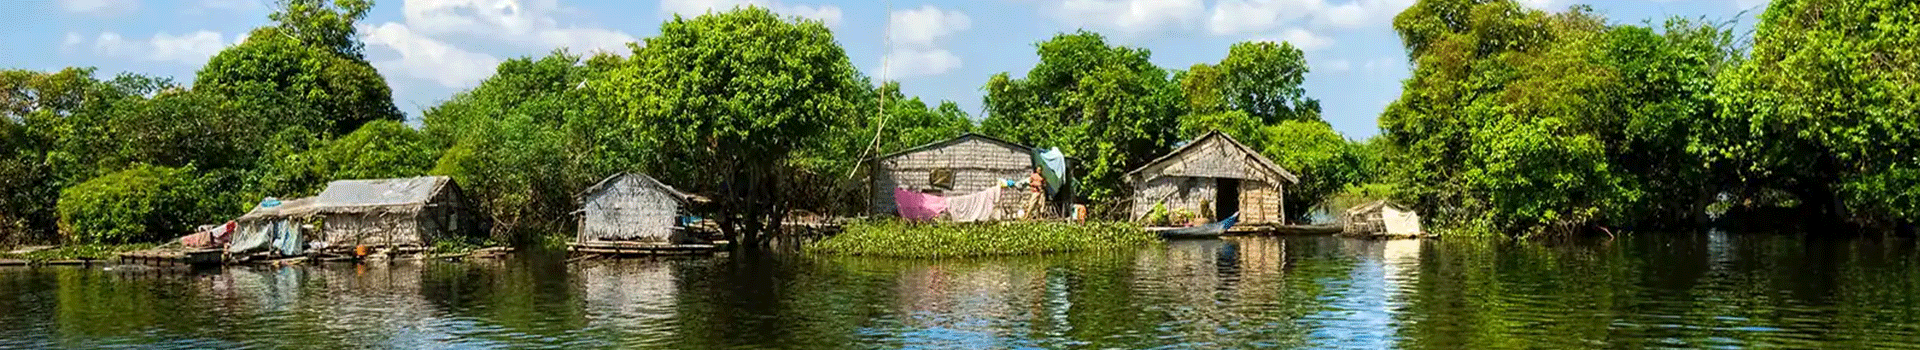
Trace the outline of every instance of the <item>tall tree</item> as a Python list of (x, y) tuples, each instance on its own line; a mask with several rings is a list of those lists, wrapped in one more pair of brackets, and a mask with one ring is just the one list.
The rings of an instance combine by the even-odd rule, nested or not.
[(1015, 142), (1045, 147), (1061, 147), (1069, 156), (1081, 159), (1087, 174), (1080, 178), (1082, 193), (1097, 203), (1109, 203), (1125, 196), (1122, 174), (1146, 163), (1173, 143), (1178, 128), (1176, 118), (1184, 111), (1179, 85), (1171, 80), (1168, 73), (1150, 62), (1150, 52), (1144, 49), (1109, 45), (1103, 36), (1090, 32), (1062, 33), (1037, 45), (1040, 62), (1021, 79), (1014, 79), (1001, 72), (987, 81), (985, 103), (989, 115), (981, 122), (981, 129), (989, 134), (1005, 137)]
[(335, 0), (332, 7), (320, 0), (283, 0), (278, 11), (269, 16), (276, 25), (254, 29), (245, 41), (218, 53), (197, 74), (194, 84), (195, 89), (224, 94), (240, 100), (257, 101), (261, 105), (288, 105), (314, 110), (318, 118), (298, 118), (294, 120), (277, 120), (275, 125), (299, 125), (314, 130), (325, 130), (337, 134), (345, 134), (370, 121), (381, 120), (399, 121), (403, 116), (393, 104), (390, 90), (384, 78), (365, 60), (353, 25), (364, 18), (372, 4), (364, 0)]
[(1245, 112), (1269, 124), (1292, 120), (1320, 120), (1319, 101), (1306, 96), (1302, 86), (1308, 67), (1302, 51), (1287, 42), (1258, 41), (1237, 43), (1231, 46), (1227, 55), (1217, 66), (1221, 76), (1221, 92), (1228, 108)]
[(1920, 216), (1920, 143), (1920, 94), (1920, 23), (1912, 1), (1776, 0), (1761, 15), (1748, 61), (1720, 76), (1717, 102), (1726, 109), (1719, 117), (1717, 142), (1710, 143), (1707, 154), (1746, 166), (1741, 175), (1746, 182), (1792, 193), (1809, 212), (1827, 218), (1862, 217), (1881, 222), (1911, 223)]
[(668, 181), (692, 191), (718, 193), (715, 217), (723, 230), (751, 242), (764, 230), (777, 228), (790, 204), (779, 196), (792, 172), (789, 155), (816, 141), (842, 116), (853, 114), (862, 87), (852, 64), (827, 27), (819, 21), (783, 18), (763, 8), (750, 7), (688, 19), (677, 17), (663, 24), (659, 36), (647, 39), (645, 45), (635, 45), (630, 64), (610, 71), (603, 86), (596, 85), (631, 122), (647, 125), (640, 139), (654, 149), (649, 168), (666, 175)]

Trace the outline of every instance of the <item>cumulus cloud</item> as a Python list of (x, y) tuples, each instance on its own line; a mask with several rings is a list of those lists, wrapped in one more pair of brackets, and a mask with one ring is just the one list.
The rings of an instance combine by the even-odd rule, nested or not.
[(401, 8), (407, 31), (431, 37), (462, 36), (501, 41), (525, 48), (569, 48), (576, 52), (604, 51), (621, 53), (626, 43), (639, 41), (636, 37), (617, 30), (563, 25), (555, 15), (564, 10), (553, 0), (407, 0)]
[(1058, 19), (1072, 25), (1132, 35), (1159, 31), (1168, 28), (1182, 28), (1189, 27), (1205, 13), (1205, 4), (1200, 0), (1065, 0), (1051, 10), (1052, 14)]
[[(203, 30), (192, 33), (177, 35), (161, 32), (147, 39), (130, 39), (116, 32), (104, 32), (93, 38), (92, 51), (96, 54), (109, 57), (128, 58), (160, 62), (172, 62), (190, 65), (204, 64), (207, 59), (229, 45), (229, 41), (223, 39), (223, 34), (216, 32)], [(86, 40), (81, 34), (69, 32), (63, 42), (63, 47), (72, 48), (84, 44)]]
[(489, 76), (500, 61), (489, 55), (468, 51), (415, 32), (405, 25), (394, 23), (387, 23), (364, 29), (364, 40), (367, 44), (388, 47), (397, 51), (400, 58), (373, 63), (380, 71), (390, 74), (400, 74), (437, 83), (446, 87), (461, 87), (473, 85)]
[(938, 45), (939, 40), (970, 28), (972, 19), (957, 10), (944, 10), (928, 4), (916, 9), (900, 10), (891, 13), (889, 22), (891, 50), (882, 59), (883, 78), (892, 79), (939, 75), (961, 67), (961, 58)]
[(961, 59), (946, 49), (931, 49), (897, 48), (888, 53), (884, 59), (889, 67), (885, 67), (887, 71), (882, 73), (890, 79), (896, 79), (936, 75), (943, 74), (961, 66)]
[(1332, 45), (1334, 40), (1328, 37), (1316, 34), (1310, 31), (1299, 28), (1290, 28), (1280, 32), (1277, 37), (1266, 39), (1264, 41), (1286, 42), (1303, 51), (1314, 51), (1328, 47)]
[(140, 4), (140, 0), (57, 0), (58, 6), (67, 12), (80, 13), (104, 17), (112, 17), (133, 12), (138, 9)]
[[(1210, 32), (1217, 35), (1227, 35), (1265, 32), (1304, 21), (1318, 28), (1333, 29), (1351, 29), (1386, 23), (1396, 14), (1413, 4), (1413, 0), (1355, 0), (1337, 4), (1330, 3), (1325, 0), (1222, 0), (1215, 6), (1207, 23)], [(1544, 0), (1523, 0), (1528, 1), (1548, 1)]]
[(767, 8), (782, 15), (793, 16), (823, 21), (828, 27), (837, 27), (843, 16), (841, 9), (837, 6), (827, 5), (814, 5), (790, 4), (775, 0), (660, 0), (659, 10), (662, 17), (670, 17), (676, 14), (686, 17), (696, 16), (713, 11), (724, 11), (743, 6), (755, 6)]

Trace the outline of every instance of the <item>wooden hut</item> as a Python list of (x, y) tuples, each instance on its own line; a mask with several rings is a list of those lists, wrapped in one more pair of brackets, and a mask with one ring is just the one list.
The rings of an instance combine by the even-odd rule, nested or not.
[[(1034, 168), (1035, 148), (980, 134), (965, 134), (955, 138), (914, 147), (873, 158), (870, 176), (870, 214), (898, 215), (898, 208), (892, 193), (895, 188), (950, 197), (973, 194), (988, 190), (1001, 191), (995, 203), (993, 219), (1010, 219), (1017, 216), (1029, 194), (1027, 189), (1003, 187), (1002, 179), (1025, 180)], [(1048, 216), (1059, 216), (1069, 208), (1072, 188), (1066, 185), (1050, 199)], [(1076, 162), (1068, 158), (1064, 171), (1070, 173)], [(1062, 174), (1071, 179), (1072, 174)]]
[(440, 239), (478, 236), (485, 233), (485, 227), (461, 189), (448, 176), (429, 176), (409, 178), (333, 181), (316, 197), (263, 203), (237, 220), (239, 228), (228, 251), (232, 253), (245, 253), (269, 248), (283, 255), (299, 255), (310, 249), (334, 252), (348, 251), (360, 246), (397, 250), (424, 250)]
[(672, 244), (695, 243), (695, 239), (689, 237), (682, 222), (690, 196), (644, 174), (620, 173), (609, 177), (583, 191), (577, 198), (580, 208), (577, 244), (624, 242), (652, 244)]
[(1132, 215), (1135, 220), (1146, 217), (1158, 203), (1170, 210), (1182, 209), (1195, 213), (1211, 212), (1215, 221), (1239, 212), (1242, 225), (1285, 225), (1285, 209), (1282, 202), (1285, 186), (1299, 181), (1291, 172), (1275, 164), (1264, 156), (1227, 135), (1216, 131), (1206, 134), (1126, 175), (1133, 188)]
[(1358, 206), (1347, 210), (1342, 217), (1344, 229), (1343, 235), (1361, 236), (1416, 237), (1425, 233), (1421, 230), (1419, 215), (1408, 208), (1382, 200)]

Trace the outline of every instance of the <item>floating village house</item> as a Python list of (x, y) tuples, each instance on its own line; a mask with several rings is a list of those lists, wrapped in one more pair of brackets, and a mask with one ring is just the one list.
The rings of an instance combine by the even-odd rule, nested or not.
[[(1054, 151), (1042, 156), (1034, 148), (979, 134), (965, 134), (955, 138), (873, 157), (870, 178), (870, 212), (876, 214), (900, 215), (900, 209), (893, 191), (897, 189), (953, 199), (990, 197), (991, 208), (982, 213), (962, 213), (969, 208), (958, 199), (949, 203), (954, 209), (950, 218), (965, 221), (1012, 219), (1018, 217), (1029, 195), (1028, 188), (1005, 187), (1005, 180), (1022, 181), (1027, 179), (1037, 163), (1059, 168), (1049, 179), (1052, 194), (1049, 198), (1047, 216), (1057, 217), (1069, 210), (1072, 186), (1063, 186), (1064, 178), (1071, 178), (1069, 171), (1074, 165), (1072, 161)], [(989, 206), (984, 204), (970, 207), (983, 209)]]
[(1347, 210), (1342, 217), (1344, 231), (1344, 235), (1369, 236), (1389, 236), (1410, 237), (1422, 234), (1419, 217), (1417, 213), (1405, 207), (1382, 200), (1358, 206)]
[(1227, 135), (1216, 131), (1207, 134), (1127, 174), (1134, 191), (1131, 214), (1134, 219), (1145, 218), (1157, 204), (1164, 204), (1168, 210), (1184, 209), (1195, 213), (1212, 212), (1216, 221), (1238, 213), (1241, 225), (1279, 225), (1285, 223), (1285, 209), (1282, 201), (1285, 186), (1299, 182), (1297, 176)]
[(359, 246), (403, 251), (426, 249), (438, 240), (456, 237), (472, 237), (484, 234), (485, 230), (468, 199), (451, 178), (440, 176), (409, 178), (332, 181), (318, 196), (284, 201), (268, 200), (237, 220), (238, 227), (228, 248), (228, 253), (241, 254), (268, 250), (286, 256), (296, 256), (315, 250), (334, 252), (350, 251)]
[(629, 173), (621, 173), (609, 177), (583, 191), (579, 196), (579, 227), (576, 243), (581, 245), (598, 243), (627, 242), (668, 245), (696, 242), (687, 233), (682, 221), (692, 197), (645, 175)]

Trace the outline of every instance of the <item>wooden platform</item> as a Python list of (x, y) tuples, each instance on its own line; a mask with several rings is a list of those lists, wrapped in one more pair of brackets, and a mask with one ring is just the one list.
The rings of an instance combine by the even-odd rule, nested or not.
[(1344, 229), (1341, 225), (1242, 225), (1233, 227), (1228, 231), (1229, 235), (1276, 236), (1299, 235), (1329, 235), (1341, 233)]
[(709, 254), (726, 249), (727, 245), (726, 241), (719, 241), (714, 244), (672, 244), (629, 242), (608, 242), (574, 243), (569, 244), (569, 251), (576, 253), (627, 256), (666, 255), (690, 255)]
[(29, 264), (29, 261), (25, 260), (9, 259), (0, 259), (0, 266), (24, 266)]
[(154, 249), (121, 253), (118, 260), (122, 263), (133, 263), (164, 266), (185, 265), (217, 265), (223, 263), (224, 253), (223, 249)]

